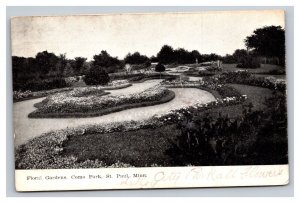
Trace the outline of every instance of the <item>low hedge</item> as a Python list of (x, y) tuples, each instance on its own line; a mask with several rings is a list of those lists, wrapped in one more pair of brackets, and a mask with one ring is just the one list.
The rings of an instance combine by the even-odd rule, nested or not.
[(193, 71), (189, 71), (185, 72), (186, 75), (191, 76), (199, 77), (208, 76), (212, 76), (216, 74), (216, 72), (209, 71), (203, 70), (205, 71), (199, 71), (197, 72)]
[(167, 73), (158, 74), (160, 73), (154, 73), (148, 74), (142, 73), (138, 73), (136, 74), (120, 74), (112, 75), (111, 78), (116, 79), (127, 79), (131, 82), (142, 82), (146, 80), (155, 79), (163, 79), (172, 80), (177, 78), (178, 76), (166, 74)]
[(13, 84), (13, 89), (16, 90), (27, 91), (25, 90), (36, 91), (49, 90), (59, 88), (63, 88), (68, 86), (64, 78), (60, 77), (53, 77), (55, 78), (40, 79), (36, 79), (21, 81), (18, 82), (14, 81)]
[(225, 72), (215, 78), (211, 78), (217, 83), (224, 83), (222, 84), (228, 83), (245, 84), (243, 85), (257, 86), (279, 91), (284, 92), (286, 89), (286, 84), (283, 82), (278, 82), (275, 78), (267, 77), (257, 77), (249, 72), (247, 71), (239, 71), (235, 72)]

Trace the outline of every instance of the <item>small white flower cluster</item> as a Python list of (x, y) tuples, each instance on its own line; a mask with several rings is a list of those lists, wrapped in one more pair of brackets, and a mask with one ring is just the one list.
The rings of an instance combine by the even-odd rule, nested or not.
[(20, 91), (13, 91), (13, 98), (16, 99), (20, 99), (29, 97), (33, 96), (33, 92), (32, 92), (28, 90), (24, 92), (23, 92), (19, 90)]
[(64, 78), (66, 83), (68, 84), (66, 85), (71, 85), (71, 84), (76, 82), (79, 80), (75, 77), (66, 77), (68, 78)]
[(126, 84), (129, 84), (128, 80), (114, 80), (110, 82), (106, 85), (109, 86), (118, 86)]

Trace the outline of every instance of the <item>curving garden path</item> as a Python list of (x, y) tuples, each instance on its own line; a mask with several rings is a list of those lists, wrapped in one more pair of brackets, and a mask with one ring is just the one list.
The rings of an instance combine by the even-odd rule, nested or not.
[[(175, 92), (175, 98), (169, 102), (153, 106), (142, 107), (125, 110), (98, 117), (80, 118), (57, 118), (53, 119), (37, 118), (28, 118), (29, 113), (35, 110), (34, 104), (43, 100), (44, 98), (35, 99), (14, 103), (14, 126), (15, 146), (22, 144), (31, 139), (51, 130), (57, 130), (69, 127), (78, 127), (82, 125), (93, 124), (102, 124), (112, 122), (119, 122), (133, 120), (135, 121), (147, 119), (155, 115), (162, 115), (172, 110), (193, 105), (197, 103), (206, 103), (215, 100), (214, 96), (210, 93), (206, 91), (194, 88), (171, 88), (171, 90)], [(160, 83), (162, 80), (149, 80), (142, 83), (137, 83), (125, 89), (109, 90), (112, 95), (116, 95), (137, 93), (149, 88)]]

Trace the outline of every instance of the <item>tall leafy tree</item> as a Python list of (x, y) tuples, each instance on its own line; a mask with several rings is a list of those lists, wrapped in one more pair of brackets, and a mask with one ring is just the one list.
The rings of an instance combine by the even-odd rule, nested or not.
[(267, 27), (260, 28), (255, 30), (253, 34), (249, 36), (245, 39), (245, 43), (247, 48), (253, 51), (255, 54), (268, 57), (278, 57), (281, 63), (284, 63), (285, 57), (285, 33), (284, 29), (280, 26), (265, 26)]
[(36, 59), (39, 69), (43, 74), (47, 74), (50, 70), (56, 69), (56, 65), (58, 61), (58, 57), (53, 53), (51, 53), (47, 51), (45, 51), (37, 53), (36, 58)]
[(82, 73), (84, 68), (84, 65), (87, 59), (88, 58), (80, 57), (75, 57), (75, 60), (72, 64), (72, 66), (75, 72), (76, 75), (77, 73), (77, 75)]
[(248, 55), (248, 54), (247, 50), (243, 49), (239, 49), (235, 50), (235, 51), (232, 56), (233, 56), (233, 57), (237, 63), (241, 63), (243, 59), (247, 57)]
[(115, 66), (120, 64), (120, 62), (117, 57), (113, 57), (109, 55), (107, 51), (103, 50), (102, 50), (100, 54), (96, 55), (93, 56), (93, 62), (92, 62), (94, 66), (107, 67)]
[(60, 54), (58, 57), (57, 69), (61, 75), (62, 74), (63, 74), (66, 67), (68, 61), (66, 57), (66, 54)]
[(195, 61), (194, 57), (191, 52), (188, 51), (182, 48), (179, 48), (174, 51), (174, 53), (176, 62), (180, 64), (194, 63)]
[(133, 54), (129, 53), (128, 53), (124, 59), (125, 63), (134, 64), (143, 64), (147, 62), (148, 60), (149, 62), (149, 58), (145, 55), (142, 55), (138, 52), (134, 52)]
[(175, 61), (175, 56), (174, 51), (172, 47), (168, 45), (164, 45), (158, 53), (157, 56), (157, 58), (160, 63), (167, 64), (171, 63)]

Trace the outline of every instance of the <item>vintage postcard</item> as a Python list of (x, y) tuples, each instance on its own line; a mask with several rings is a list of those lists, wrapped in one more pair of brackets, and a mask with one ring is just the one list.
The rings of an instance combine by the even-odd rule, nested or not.
[(15, 160), (15, 186), (17, 191), (48, 191), (73, 190), (164, 188), (215, 187), (277, 185), (286, 185), (289, 181), (287, 117), (287, 97), (285, 31), (284, 10), (246, 10), (242, 11), (207, 11), (187, 13), (149, 13), (103, 14), (60, 16), (16, 16), (11, 19), (14, 136)]

